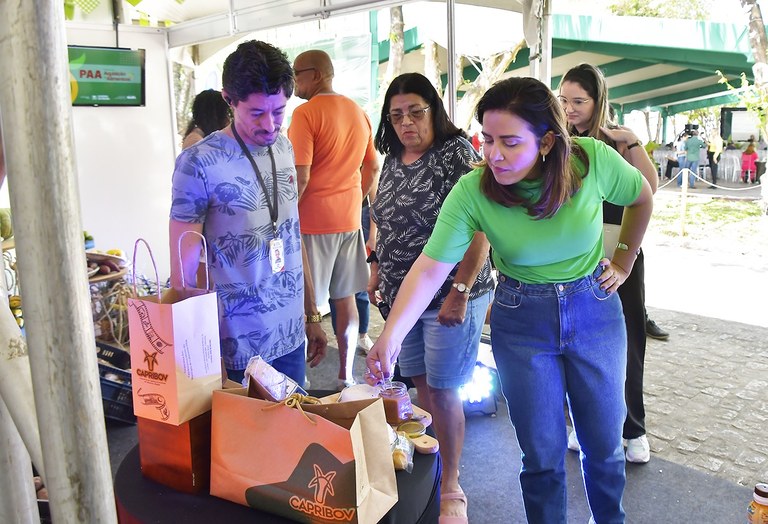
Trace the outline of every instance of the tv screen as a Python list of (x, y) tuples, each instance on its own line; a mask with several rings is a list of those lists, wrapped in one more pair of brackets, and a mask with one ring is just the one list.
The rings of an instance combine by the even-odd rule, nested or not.
[(72, 46), (68, 46), (68, 53), (72, 102), (74, 106), (145, 106), (145, 50), (141, 49)]

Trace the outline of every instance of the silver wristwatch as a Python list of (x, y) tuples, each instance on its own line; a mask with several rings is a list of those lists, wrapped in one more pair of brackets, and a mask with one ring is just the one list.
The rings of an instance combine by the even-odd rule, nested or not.
[(452, 287), (456, 289), (458, 292), (463, 293), (469, 294), (470, 293), (470, 289), (466, 284), (462, 283), (457, 283), (453, 282)]

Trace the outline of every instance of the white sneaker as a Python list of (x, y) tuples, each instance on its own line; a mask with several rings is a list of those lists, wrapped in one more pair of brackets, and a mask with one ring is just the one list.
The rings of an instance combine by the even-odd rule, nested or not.
[(650, 447), (646, 435), (643, 435), (637, 438), (627, 440), (626, 459), (628, 462), (637, 463), (647, 463), (650, 459)]
[(370, 338), (367, 333), (359, 336), (357, 346), (359, 348), (366, 354), (370, 351), (374, 343)]
[(580, 445), (577, 438), (575, 430), (571, 430), (568, 436), (568, 442), (567, 446), (569, 450), (578, 452), (580, 449)]

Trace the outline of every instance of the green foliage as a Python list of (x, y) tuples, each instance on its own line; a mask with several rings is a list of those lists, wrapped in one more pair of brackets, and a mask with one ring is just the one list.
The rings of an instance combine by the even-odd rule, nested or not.
[(733, 86), (722, 72), (718, 70), (717, 73), (720, 78), (717, 83), (725, 84), (730, 91), (739, 98), (741, 105), (758, 117), (761, 131), (764, 137), (768, 137), (768, 116), (763, 109), (768, 106), (768, 86), (758, 86), (751, 84), (743, 72), (740, 77), (740, 87)]
[(705, 20), (710, 18), (711, 5), (713, 0), (617, 0), (608, 6), (611, 13), (620, 16), (637, 16), (642, 17)]

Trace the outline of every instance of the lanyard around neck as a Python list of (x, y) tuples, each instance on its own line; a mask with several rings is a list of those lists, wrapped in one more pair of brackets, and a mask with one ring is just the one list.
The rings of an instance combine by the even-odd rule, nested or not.
[(271, 220), (274, 236), (277, 237), (278, 201), (277, 195), (278, 191), (277, 182), (276, 163), (271, 146), (267, 147), (271, 162), (273, 183), (272, 202), (270, 202), (269, 195), (265, 182), (256, 164), (254, 159), (246, 145), (236, 130), (234, 122), (231, 125), (233, 134), (245, 156), (249, 161), (264, 193)]

